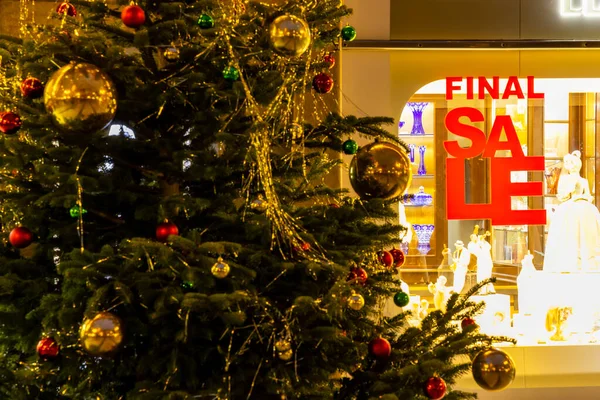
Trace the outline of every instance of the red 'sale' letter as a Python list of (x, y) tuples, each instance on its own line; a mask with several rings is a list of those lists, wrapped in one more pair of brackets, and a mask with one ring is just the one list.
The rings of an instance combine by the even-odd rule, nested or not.
[(528, 210), (511, 210), (511, 196), (543, 196), (543, 187), (542, 182), (511, 182), (511, 172), (516, 171), (543, 171), (545, 168), (544, 156), (536, 156), (538, 157), (506, 158), (492, 158), (491, 163), (491, 179), (493, 183), (491, 196), (493, 206), (489, 210), (489, 217), (494, 225), (545, 225), (547, 216), (546, 211), (542, 209)]
[[(495, 157), (496, 151), (503, 150), (510, 150), (512, 157), (524, 157), (524, 155), (515, 129), (510, 116), (503, 115), (501, 116), (497, 116), (492, 127), (486, 148), (483, 153), (483, 157)], [(503, 130), (506, 133), (507, 141), (500, 141), (501, 134)]]
[(459, 121), (462, 116), (467, 117), (472, 122), (484, 122), (484, 115), (478, 109), (467, 107), (461, 107), (452, 110), (448, 113), (445, 119), (445, 125), (448, 131), (456, 135), (467, 139), (472, 142), (471, 146), (467, 148), (463, 148), (459, 146), (458, 141), (444, 141), (444, 147), (450, 156), (460, 158), (473, 158), (484, 152), (486, 138), (484, 132), (473, 126), (464, 124)]

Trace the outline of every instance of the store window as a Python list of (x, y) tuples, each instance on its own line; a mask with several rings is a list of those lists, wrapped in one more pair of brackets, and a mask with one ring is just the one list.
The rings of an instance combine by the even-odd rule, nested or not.
[[(600, 133), (600, 79), (535, 79), (535, 91), (544, 96), (528, 96), (527, 91), (534, 88), (526, 79), (519, 79), (524, 96), (479, 96), (477, 83), (472, 94), (465, 83), (448, 98), (446, 79), (430, 83), (415, 93), (403, 109), (398, 122), (398, 136), (409, 145), (413, 172), (412, 185), (398, 206), (400, 223), (410, 228), (402, 238), (403, 251), (408, 255), (406, 265), (401, 272), (402, 279), (409, 284), (417, 302), (426, 297), (433, 302), (452, 291), (465, 292), (479, 281), (493, 274), (498, 282), (482, 288), (481, 297), (488, 305), (482, 324), (490, 333), (510, 335), (532, 343), (594, 343), (600, 335), (600, 300), (594, 303), (589, 297), (600, 284), (600, 195), (596, 191), (596, 166), (600, 159), (597, 143)], [(489, 204), (492, 200), (491, 158), (478, 156), (464, 160), (464, 175), (458, 181), (446, 168), (448, 155), (443, 142), (456, 140), (461, 147), (470, 147), (470, 140), (449, 132), (444, 121), (451, 111), (463, 107), (475, 109), (485, 117), (483, 121), (471, 122), (463, 118), (462, 123), (476, 127), (489, 136), (497, 116), (509, 116), (524, 156), (544, 156), (544, 165), (536, 171), (516, 171), (511, 173), (511, 182), (541, 182), (542, 189), (538, 196), (512, 196), (510, 200), (512, 210), (544, 210), (546, 224), (493, 224), (489, 218), (448, 220), (448, 192), (456, 191), (448, 183), (464, 186), (465, 204)], [(511, 151), (496, 151), (496, 157), (511, 157)], [(507, 80), (501, 78), (499, 88), (506, 88)], [(502, 141), (509, 138), (502, 132)]]

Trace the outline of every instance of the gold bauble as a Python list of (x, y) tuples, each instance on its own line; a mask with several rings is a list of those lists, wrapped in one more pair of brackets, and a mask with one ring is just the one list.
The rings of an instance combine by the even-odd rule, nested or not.
[(286, 361), (290, 360), (293, 356), (293, 350), (290, 349), (282, 352), (278, 352), (277, 354), (280, 359), (284, 361)]
[(97, 314), (93, 319), (86, 319), (82, 325), (80, 331), (80, 338), (81, 344), (86, 352), (93, 356), (105, 356), (114, 353), (119, 347), (123, 339), (122, 323), (120, 318), (109, 312), (104, 312)]
[(357, 311), (362, 309), (364, 307), (365, 303), (363, 296), (355, 292), (354, 291), (348, 299), (348, 306), (352, 309)]
[(223, 278), (227, 277), (230, 271), (230, 266), (224, 262), (222, 258), (220, 256), (217, 261), (213, 266), (211, 270), (212, 275), (219, 279), (223, 279)]
[(286, 56), (299, 56), (306, 52), (310, 45), (311, 41), (311, 35), (309, 26), (304, 20), (293, 15), (286, 14), (278, 17), (271, 23), (269, 30), (270, 39), (272, 46), (277, 53)]
[(92, 64), (82, 63), (71, 63), (56, 71), (45, 86), (44, 95), (44, 103), (47, 111), (52, 117), (54, 124), (62, 130), (69, 132), (87, 132), (92, 133), (103, 129), (113, 120), (117, 107), (117, 98), (116, 91), (112, 82), (108, 75)]
[(275, 349), (279, 352), (283, 352), (287, 351), (291, 349), (291, 343), (289, 340), (281, 339), (275, 343)]
[(510, 356), (501, 350), (492, 348), (480, 351), (473, 360), (472, 367), (472, 371), (473, 377), (477, 384), (483, 389), (489, 391), (499, 391), (504, 389), (512, 383), (515, 377), (516, 372), (514, 363)]
[(361, 199), (370, 199), (374, 198), (387, 199), (397, 197), (403, 194), (411, 184), (412, 176), (410, 159), (404, 150), (394, 144), (385, 142), (375, 142), (361, 148), (354, 157), (350, 166), (350, 178), (351, 184), (355, 192), (359, 195)]
[(163, 55), (165, 59), (169, 62), (175, 62), (179, 60), (180, 56), (180, 52), (178, 48), (174, 47), (169, 47), (164, 50)]
[(268, 202), (264, 199), (262, 195), (258, 195), (256, 199), (251, 202), (250, 206), (252, 210), (258, 213), (262, 213), (267, 210), (268, 206)]

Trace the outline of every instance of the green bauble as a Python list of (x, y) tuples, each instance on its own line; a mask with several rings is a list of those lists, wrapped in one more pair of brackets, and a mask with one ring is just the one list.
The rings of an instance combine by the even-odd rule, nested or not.
[(342, 28), (341, 32), (341, 36), (344, 41), (352, 41), (356, 38), (357, 34), (355, 28), (349, 25), (345, 26), (347, 27)]
[(410, 301), (410, 298), (408, 294), (402, 291), (400, 291), (394, 295), (394, 303), (399, 307), (404, 307), (408, 305)]
[(191, 290), (195, 288), (194, 282), (190, 281), (184, 281), (181, 283), (181, 287), (185, 290)]
[[(71, 217), (76, 218), (80, 216), (80, 207), (78, 206), (73, 206), (69, 211)], [(87, 212), (88, 211), (82, 208), (81, 209), (81, 214), (86, 214)]]
[(356, 141), (350, 139), (345, 141), (342, 145), (343, 153), (349, 155), (355, 155), (358, 149), (358, 145)]
[(222, 72), (224, 79), (231, 81), (235, 81), (238, 80), (240, 75), (238, 70), (234, 67), (230, 66), (227, 66)]
[(203, 29), (208, 29), (213, 28), (215, 24), (214, 20), (210, 15), (206, 14), (202, 14), (199, 18), (197, 22), (200, 28)]

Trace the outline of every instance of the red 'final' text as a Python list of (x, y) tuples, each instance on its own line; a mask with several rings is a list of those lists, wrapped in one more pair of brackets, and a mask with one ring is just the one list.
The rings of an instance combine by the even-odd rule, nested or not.
[[(484, 122), (486, 118), (479, 109), (471, 107), (461, 107), (450, 110), (445, 119), (445, 126), (450, 133), (463, 138), (462, 143), (470, 142), (470, 146), (462, 147), (458, 140), (450, 140), (443, 142), (448, 155), (446, 162), (447, 174), (447, 211), (449, 220), (472, 220), (489, 219), (493, 225), (546, 225), (546, 211), (542, 209), (524, 210), (513, 210), (511, 206), (511, 196), (543, 196), (543, 182), (511, 182), (511, 173), (515, 171), (545, 171), (545, 160), (543, 156), (525, 156), (511, 117), (506, 115), (497, 115), (488, 135), (472, 124)], [(446, 99), (452, 99), (455, 91), (463, 89), (467, 94), (467, 99), (473, 99), (474, 81), (478, 81), (478, 99), (484, 99), (486, 94), (495, 99), (505, 99), (513, 95), (522, 99), (526, 98), (517, 77), (508, 77), (503, 92), (500, 92), (500, 79), (494, 76), (491, 80), (480, 77), (476, 79), (472, 77), (462, 78), (450, 77), (446, 79)], [(465, 193), (465, 160), (477, 157), (489, 158), (491, 181), (490, 203), (478, 204), (467, 204)], [(544, 94), (535, 92), (533, 77), (527, 77), (527, 98), (544, 99)], [(506, 136), (506, 140), (501, 140), (502, 131)], [(497, 152), (502, 152), (504, 156), (497, 156)], [(460, 82), (466, 84), (461, 89)], [(470, 182), (472, 186), (478, 182)]]

